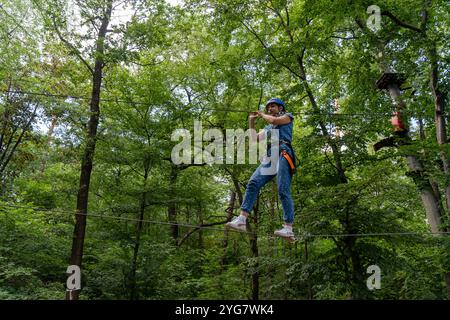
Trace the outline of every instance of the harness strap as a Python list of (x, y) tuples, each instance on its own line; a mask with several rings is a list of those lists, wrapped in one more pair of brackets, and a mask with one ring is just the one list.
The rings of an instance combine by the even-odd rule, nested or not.
[(295, 164), (294, 163), (291, 157), (286, 150), (282, 150), (281, 152), (282, 156), (286, 159), (291, 169), (291, 173), (293, 174), (296, 170)]

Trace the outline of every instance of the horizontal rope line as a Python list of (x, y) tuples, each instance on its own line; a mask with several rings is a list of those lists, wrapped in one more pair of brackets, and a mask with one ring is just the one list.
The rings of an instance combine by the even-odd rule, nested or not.
[[(54, 213), (69, 213), (75, 215), (97, 217), (118, 220), (138, 222), (142, 222), (152, 224), (168, 225), (192, 228), (214, 230), (223, 232), (225, 229), (206, 226), (194, 225), (182, 223), (177, 223), (153, 220), (142, 220), (133, 218), (119, 217), (112, 216), (93, 213), (78, 213), (74, 211), (58, 210), (51, 210), (43, 208), (6, 204), (2, 203), (0, 206), (22, 209), (28, 209), (36, 211)], [(417, 232), (386, 232), (382, 233), (364, 233), (342, 234), (314, 234), (304, 233), (299, 236), (304, 238), (323, 237), (359, 237), (382, 236), (410, 236), (414, 235), (418, 236), (425, 235), (439, 235), (450, 234), (450, 232), (436, 232), (438, 233), (428, 232), (419, 233)], [(241, 231), (230, 229), (226, 229), (239, 233), (250, 234), (254, 234), (253, 232), (245, 231)]]
[[(308, 116), (327, 117), (331, 116), (338, 117), (359, 117), (374, 118), (391, 117), (394, 115), (391, 113), (376, 113), (372, 112), (368, 113), (335, 113), (301, 112), (290, 112), (294, 115), (303, 115)], [(25, 91), (4, 90), (0, 90), (0, 92), (4, 93), (8, 93), (26, 95), (41, 96), (59, 98), (69, 99), (86, 100), (88, 101), (92, 99), (90, 97), (78, 96), (55, 94)], [(245, 113), (249, 113), (253, 111), (238, 109), (221, 109), (205, 108), (201, 108), (201, 111), (229, 112)], [(116, 99), (102, 99), (100, 100), (106, 102), (110, 102), (121, 103), (131, 105), (149, 105), (149, 103), (143, 102), (136, 102), (124, 100)], [(425, 116), (423, 115), (416, 115), (405, 110), (404, 113), (410, 116)]]

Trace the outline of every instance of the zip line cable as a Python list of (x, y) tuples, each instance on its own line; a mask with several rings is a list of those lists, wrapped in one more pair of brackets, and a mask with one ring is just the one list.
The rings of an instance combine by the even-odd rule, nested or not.
[[(177, 223), (153, 220), (140, 219), (121, 217), (91, 213), (86, 214), (65, 210), (53, 210), (42, 208), (26, 206), (14, 205), (15, 204), (0, 203), (0, 207), (7, 208), (27, 209), (40, 212), (53, 213), (68, 213), (81, 216), (105, 218), (115, 220), (129, 221), (136, 222), (141, 222), (151, 224), (167, 225), (185, 227), (197, 229), (203, 229), (221, 231), (223, 232), (225, 229), (199, 225), (194, 225), (182, 223)], [(306, 233), (301, 235), (301, 237), (307, 238), (346, 237), (361, 237), (384, 236), (414, 236), (439, 235), (450, 234), (450, 231), (444, 231), (435, 233), (431, 232), (425, 232), (421, 233), (415, 232), (393, 232), (371, 233), (360, 233), (338, 234), (314, 234)], [(255, 234), (254, 232), (233, 230), (234, 229), (226, 229), (234, 232), (245, 234)]]
[[(2, 93), (8, 93), (35, 96), (41, 96), (55, 98), (68, 99), (83, 100), (90, 101), (92, 98), (81, 96), (69, 95), (53, 94), (36, 92), (22, 91), (13, 91), (3, 90)], [(353, 113), (355, 114), (341, 113), (322, 114), (310, 112), (292, 112), (292, 114), (297, 115), (327, 116), (366, 116), (368, 115)], [(249, 113), (253, 111), (238, 109), (221, 109), (205, 108), (201, 108), (202, 111), (230, 112), (243, 113)], [(148, 103), (142, 102), (136, 102), (124, 100), (116, 99), (100, 99), (104, 102), (109, 102), (122, 103), (132, 105), (148, 105)], [(378, 116), (386, 117), (388, 116), (393, 116), (389, 114), (371, 114)]]
[[(328, 117), (332, 116), (339, 117), (357, 117), (376, 118), (391, 117), (394, 115), (391, 113), (334, 113), (312, 112), (290, 112), (294, 115), (318, 116), (323, 117)], [(54, 94), (47, 93), (41, 92), (21, 91), (9, 90), (0, 90), (0, 92), (8, 94), (15, 94), (35, 96), (40, 96), (52, 98), (67, 99), (84, 100), (89, 101), (92, 99), (89, 97), (72, 95)], [(206, 108), (201, 108), (201, 111), (229, 112), (244, 113), (248, 113), (253, 112), (248, 110), (223, 108), (222, 109)], [(108, 102), (121, 103), (131, 105), (149, 105), (149, 103), (143, 102), (135, 102), (126, 100), (116, 99), (100, 99), (104, 102)], [(408, 111), (404, 111), (405, 114), (411, 116), (425, 116), (423, 115), (415, 115)]]
[[(38, 96), (42, 96), (52, 98), (68, 99), (81, 100), (85, 100), (89, 101), (92, 99), (89, 97), (72, 95), (54, 94), (47, 93), (43, 92), (19, 91), (11, 90), (1, 90), (0, 92), (7, 94), (18, 94), (23, 95)], [(137, 105), (148, 105), (148, 103), (142, 102), (134, 102), (125, 100), (113, 99), (101, 99), (101, 101), (107, 102), (128, 103), (126, 104)]]

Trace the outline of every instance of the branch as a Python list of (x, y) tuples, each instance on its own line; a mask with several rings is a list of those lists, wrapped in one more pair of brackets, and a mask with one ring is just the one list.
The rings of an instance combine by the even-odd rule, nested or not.
[(93, 75), (94, 73), (93, 69), (81, 55), (79, 51), (75, 48), (76, 47), (63, 37), (60, 31), (57, 26), (54, 15), (53, 17), (52, 15), (52, 21), (56, 32), (60, 40), (70, 48), (73, 52), (88, 69), (91, 74)]
[(302, 79), (302, 78), (300, 75), (287, 65), (279, 61), (278, 59), (273, 53), (270, 49), (259, 36), (256, 32), (243, 21), (241, 21), (241, 22), (248, 31), (254, 35), (261, 44), (265, 50), (266, 49), (269, 53), (270, 55), (275, 61), (275, 62), (284, 67), (288, 70), (293, 74), (298, 77)]
[(355, 22), (361, 30), (361, 31), (365, 32), (366, 30), (365, 31), (365, 26), (363, 22), (357, 17), (355, 18)]
[(325, 157), (328, 161), (331, 166), (337, 170), (335, 171), (338, 171), (338, 167), (333, 163), (326, 152), (324, 152)]
[[(8, 156), (0, 168), (0, 173), (2, 173), (6, 168), (6, 167), (13, 156), (14, 153), (18, 145), (20, 144), (23, 137), (25, 133), (29, 130), (30, 126), (36, 115), (36, 110), (37, 112), (38, 105), (36, 104), (32, 114), (29, 120), (26, 125), (22, 128), (22, 131)], [(6, 150), (5, 153), (6, 155)]]
[[(228, 173), (230, 175), (234, 185), (236, 193), (238, 194), (239, 204), (240, 206), (243, 202), (243, 197), (241, 189), (239, 185), (240, 182), (238, 180), (232, 172), (225, 166), (224, 168)], [(245, 186), (244, 187), (245, 189)]]
[(402, 21), (391, 13), (390, 11), (386, 10), (381, 12), (381, 15), (386, 16), (388, 17), (398, 25), (405, 28), (409, 29), (416, 32), (421, 33), (422, 31), (421, 29), (417, 28), (417, 27)]
[(286, 17), (286, 24), (288, 28), (290, 25), (290, 19), (288, 10), (287, 5), (283, 8), (285, 9)]
[(139, 66), (144, 67), (151, 66), (151, 67), (159, 65), (163, 63), (165, 61), (155, 62), (144, 63), (132, 60), (133, 61), (129, 61), (130, 63), (135, 64)]
[[(189, 164), (183, 164), (175, 165), (173, 164), (177, 169), (181, 171), (186, 169), (190, 167), (194, 167), (196, 166), (201, 167), (206, 165), (206, 163), (201, 163), (199, 164), (193, 163)], [(163, 157), (162, 160), (169, 161), (172, 165), (172, 159), (169, 157)]]
[[(3, 149), (3, 141), (2, 144), (2, 150), (0, 150), (1, 154), (0, 160), (0, 164), (3, 163), (4, 160), (6, 156), (7, 155), (15, 134), (17, 131), (19, 127), (14, 127), (13, 130), (10, 135), (7, 142), (6, 143)], [(2, 141), (3, 139), (3, 133), (2, 135)]]
[[(302, 83), (304, 86), (307, 85), (306, 80), (307, 80), (306, 76), (306, 72), (303, 63), (304, 56), (306, 51), (306, 47), (302, 47), (300, 54), (296, 56), (299, 69), (301, 73), (300, 76), (301, 81), (302, 79)], [(314, 109), (317, 109), (317, 105), (315, 101), (313, 103), (314, 98), (311, 92), (311, 95), (308, 94), (310, 93), (307, 89), (308, 96), (309, 96)]]
[[(265, 6), (272, 11), (279, 17), (281, 25), (284, 27), (285, 31), (289, 38), (292, 45), (294, 42), (293, 37), (290, 31), (289, 26), (289, 21), (286, 24), (280, 12), (274, 8), (273, 8), (268, 5)], [(287, 8), (286, 7), (284, 8), (287, 14), (287, 19), (289, 20), (289, 17)]]
[(358, 39), (358, 37), (348, 37), (350, 38), (336, 36), (332, 36), (329, 38), (333, 38), (345, 40), (351, 40)]
[(183, 238), (178, 241), (177, 246), (181, 246), (193, 233), (199, 230), (204, 227), (207, 227), (217, 225), (224, 224), (228, 222), (228, 220), (225, 220), (225, 221), (210, 223), (203, 224), (203, 223), (199, 225), (192, 230), (187, 233), (183, 236)]
[(15, 17), (13, 15), (9, 14), (7, 10), (0, 4), (0, 8), (4, 13), (7, 16), (14, 22), (15, 26), (13, 30), (7, 33), (9, 37), (17, 28), (19, 28), (26, 34), (31, 37), (27, 30), (22, 23), (25, 17), (21, 17), (23, 18), (19, 21), (21, 22), (16, 21)]
[(424, 32), (426, 31), (426, 26), (428, 22), (429, 15), (428, 14), (428, 6), (432, 5), (431, 4), (430, 1), (426, 1), (426, 6), (424, 6), (422, 13), (421, 27), (421, 31)]

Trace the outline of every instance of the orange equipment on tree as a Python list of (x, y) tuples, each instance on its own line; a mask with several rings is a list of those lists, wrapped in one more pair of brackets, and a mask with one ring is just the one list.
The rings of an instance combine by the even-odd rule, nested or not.
[(391, 122), (394, 127), (394, 131), (396, 132), (403, 131), (407, 130), (405, 125), (402, 121), (401, 119), (400, 112), (398, 111), (396, 111), (391, 119)]

